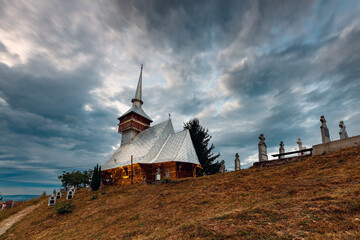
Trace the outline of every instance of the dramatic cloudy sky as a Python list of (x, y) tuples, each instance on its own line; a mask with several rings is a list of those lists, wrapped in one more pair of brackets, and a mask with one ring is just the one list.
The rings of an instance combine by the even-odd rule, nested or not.
[(38, 194), (61, 186), (57, 176), (65, 170), (92, 168), (96, 163), (103, 164), (119, 146), (120, 136), (117, 132), (117, 117), (130, 108), (141, 64), (144, 64), (143, 83), (143, 108), (153, 119), (155, 124), (167, 119), (170, 112), (176, 131), (182, 130), (182, 124), (195, 116), (208, 129), (216, 148), (226, 162), (228, 170), (233, 170), (235, 153), (239, 152), (243, 167), (249, 167), (257, 158), (258, 134), (264, 133), (270, 154), (278, 151), (279, 141), (284, 140), (286, 150), (295, 150), (298, 136), (308, 148), (320, 142), (319, 117), (325, 114), (332, 139), (338, 139), (338, 122), (344, 119), (350, 137), (360, 134), (360, 1), (236, 1), (16, 1), (0, 1), (0, 191), (4, 194)]

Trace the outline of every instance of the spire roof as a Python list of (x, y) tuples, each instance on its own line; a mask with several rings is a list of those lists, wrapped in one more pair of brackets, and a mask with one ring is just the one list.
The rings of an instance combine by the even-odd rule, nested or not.
[(132, 100), (133, 106), (126, 112), (120, 117), (117, 119), (119, 119), (124, 116), (130, 114), (128, 113), (134, 112), (144, 117), (152, 122), (151, 118), (144, 112), (141, 105), (143, 104), (142, 97), (142, 76), (143, 64), (141, 64), (141, 69), (137, 87), (136, 91), (135, 96)]
[(141, 64), (141, 69), (139, 78), (137, 87), (136, 91), (135, 96), (132, 100), (133, 104), (135, 101), (139, 101), (141, 104), (141, 105), (143, 104), (142, 97), (142, 76), (143, 64)]

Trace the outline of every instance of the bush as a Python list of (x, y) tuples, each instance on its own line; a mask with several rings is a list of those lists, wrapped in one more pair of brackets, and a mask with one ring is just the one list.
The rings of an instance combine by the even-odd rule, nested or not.
[(60, 204), (55, 205), (55, 208), (58, 214), (61, 214), (70, 213), (75, 209), (75, 205), (73, 204), (71, 200), (70, 201), (64, 202), (58, 203)]
[(90, 199), (90, 201), (97, 199), (98, 199), (98, 194), (96, 193), (97, 194), (93, 194), (93, 195)]

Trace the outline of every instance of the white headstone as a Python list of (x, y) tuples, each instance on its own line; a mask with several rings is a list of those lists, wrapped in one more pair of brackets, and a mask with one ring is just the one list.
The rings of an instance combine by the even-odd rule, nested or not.
[(160, 181), (161, 179), (161, 172), (160, 168), (157, 168), (156, 172), (157, 170), (156, 175), (156, 181)]
[(52, 196), (50, 196), (48, 204), (48, 206), (53, 206), (56, 202), (56, 198), (53, 194)]
[(59, 192), (61, 191), (57, 192), (56, 197), (56, 199), (61, 199), (61, 192)]
[(73, 198), (73, 192), (74, 191), (70, 190), (67, 192), (67, 195), (66, 199), (68, 200)]

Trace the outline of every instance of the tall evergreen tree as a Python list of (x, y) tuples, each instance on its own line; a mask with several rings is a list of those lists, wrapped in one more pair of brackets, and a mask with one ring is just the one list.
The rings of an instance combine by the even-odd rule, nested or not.
[(98, 163), (94, 168), (93, 174), (90, 186), (91, 186), (92, 190), (95, 191), (99, 189), (101, 181), (101, 165), (99, 168)]
[(195, 118), (184, 124), (184, 129), (189, 129), (191, 137), (193, 143), (200, 163), (203, 169), (200, 174), (204, 172), (208, 175), (218, 173), (221, 165), (221, 163), (215, 160), (220, 157), (220, 153), (215, 155), (211, 152), (215, 147), (212, 143), (209, 147), (209, 142), (212, 137), (208, 134), (208, 130), (201, 126), (198, 119)]

